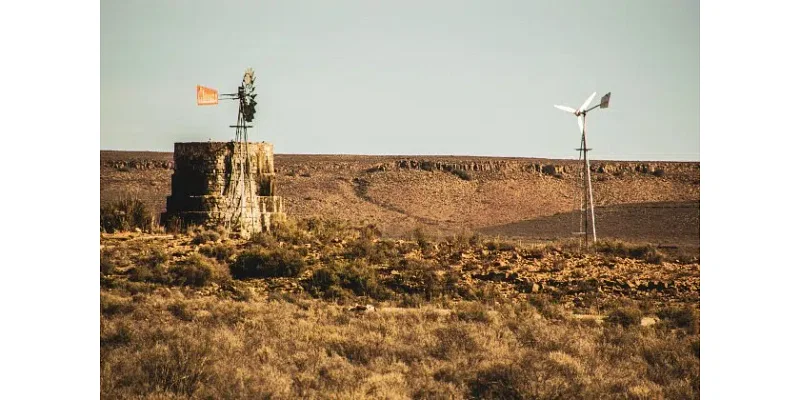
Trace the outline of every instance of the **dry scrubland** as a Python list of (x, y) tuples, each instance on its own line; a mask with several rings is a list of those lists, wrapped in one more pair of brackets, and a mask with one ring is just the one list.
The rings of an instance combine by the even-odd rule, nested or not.
[(680, 253), (666, 254), (653, 246), (604, 241), (593, 255), (581, 255), (573, 242), (527, 244), (471, 235), (436, 236), (422, 228), (407, 232), (404, 239), (388, 239), (374, 226), (358, 226), (330, 220), (310, 219), (280, 225), (274, 236), (258, 236), (246, 242), (216, 230), (196, 229), (187, 234), (101, 233), (100, 313), (101, 391), (102, 398), (221, 398), (458, 399), (607, 398), (678, 399), (699, 398), (699, 258)]
[[(374, 224), (387, 235), (398, 236), (419, 226), (442, 235), (457, 233), (464, 230), (479, 231), (494, 235), (550, 240), (569, 236), (578, 226), (577, 214), (566, 214), (576, 209), (576, 161), (523, 158), (434, 156), (390, 156), (304, 155), (276, 154), (277, 194), (283, 197), (287, 213), (298, 218), (320, 217), (346, 220), (356, 224)], [(600, 237), (699, 247), (700, 164), (694, 163), (594, 161), (594, 197), (598, 210), (598, 233)], [(164, 209), (172, 172), (172, 153), (100, 151), (101, 204), (123, 199), (143, 200), (151, 214), (157, 215)], [(555, 224), (541, 221), (562, 214)], [(680, 224), (670, 224), (676, 217), (681, 219)]]

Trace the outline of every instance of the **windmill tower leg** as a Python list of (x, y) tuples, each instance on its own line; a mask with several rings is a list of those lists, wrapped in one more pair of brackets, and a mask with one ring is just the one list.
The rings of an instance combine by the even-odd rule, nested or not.
[(580, 249), (582, 249), (586, 244), (586, 235), (587, 229), (586, 224), (587, 218), (586, 209), (587, 202), (585, 186), (585, 180), (583, 164), (584, 150), (583, 140), (582, 138), (580, 148), (576, 149), (579, 151), (579, 165), (576, 186), (579, 192), (577, 196), (579, 199), (579, 224), (578, 228)]
[[(592, 233), (592, 242), (596, 244), (595, 212), (594, 214), (593, 195), (592, 191), (591, 178), (590, 165), (587, 152), (588, 152), (587, 145), (585, 137), (585, 126), (586, 128), (585, 114), (581, 117), (583, 118), (583, 122), (582, 126), (584, 131), (583, 136), (584, 157), (585, 163), (585, 169), (586, 185), (588, 193), (589, 212), (590, 214)], [(588, 237), (588, 231), (587, 234)]]
[(586, 166), (588, 163), (588, 150), (584, 134), (582, 136), (582, 143), (581, 145), (583, 153), (583, 165), (584, 163), (582, 174), (582, 196), (583, 206), (582, 208), (584, 244), (588, 250), (589, 244), (589, 225), (591, 220), (590, 207), (590, 190), (588, 174), (587, 173), (588, 169)]
[(591, 221), (592, 235), (593, 243), (595, 243), (597, 239), (596, 237), (595, 218), (591, 180), (590, 169), (590, 165), (588, 159), (586, 159), (586, 178), (588, 189), (589, 205), (590, 217)]

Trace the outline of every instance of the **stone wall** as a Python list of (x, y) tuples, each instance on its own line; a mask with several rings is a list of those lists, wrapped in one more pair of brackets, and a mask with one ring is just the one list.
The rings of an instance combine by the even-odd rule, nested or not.
[(172, 193), (167, 197), (166, 211), (161, 218), (162, 223), (168, 224), (178, 219), (183, 226), (194, 225), (222, 225), (247, 237), (254, 233), (267, 231), (274, 220), (284, 218), (282, 198), (275, 195), (275, 176), (273, 146), (269, 143), (203, 142), (174, 143), (174, 172), (171, 179)]

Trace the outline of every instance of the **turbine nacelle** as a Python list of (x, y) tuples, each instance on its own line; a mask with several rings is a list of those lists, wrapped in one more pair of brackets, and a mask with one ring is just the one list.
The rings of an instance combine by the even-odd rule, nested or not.
[(576, 116), (581, 116), (586, 114), (587, 108), (596, 95), (596, 92), (593, 92), (581, 106), (577, 109), (572, 108), (567, 106), (555, 105), (556, 108), (566, 111), (575, 115)]

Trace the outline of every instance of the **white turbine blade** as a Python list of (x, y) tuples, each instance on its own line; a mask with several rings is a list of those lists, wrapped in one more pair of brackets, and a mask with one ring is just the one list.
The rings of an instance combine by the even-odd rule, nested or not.
[(576, 110), (570, 107), (559, 105), (554, 105), (554, 107), (567, 112), (575, 114)]
[(578, 121), (578, 125), (581, 133), (583, 134), (584, 130), (582, 117), (580, 115), (577, 119)]
[(593, 92), (589, 97), (583, 104), (579, 109), (579, 110), (584, 111), (589, 105), (593, 99), (596, 95), (596, 92)]

